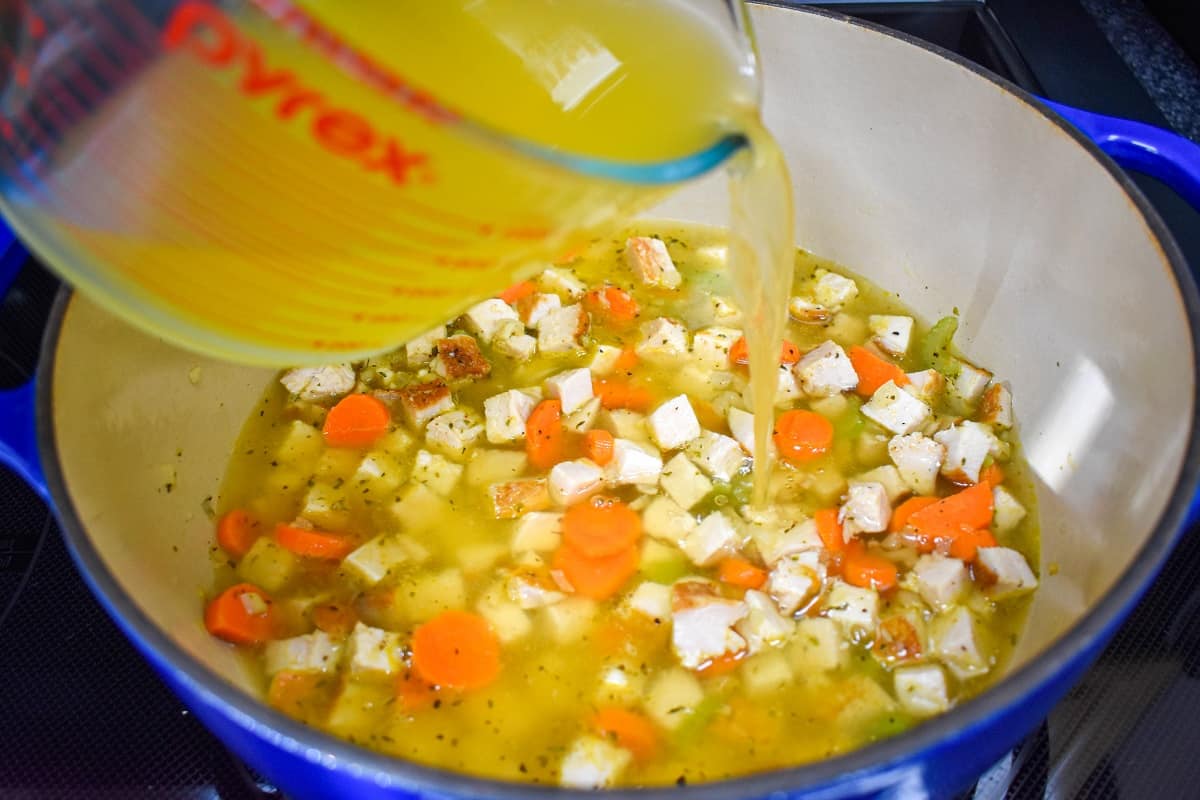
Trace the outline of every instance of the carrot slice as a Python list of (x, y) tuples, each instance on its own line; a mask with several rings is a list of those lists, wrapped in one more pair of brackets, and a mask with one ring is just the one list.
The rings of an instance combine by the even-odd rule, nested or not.
[(994, 488), (1002, 483), (1005, 477), (1003, 469), (994, 462), (981, 471), (980, 476), (979, 483), (987, 484)]
[(593, 381), (593, 389), (594, 395), (600, 397), (602, 406), (607, 409), (628, 409), (642, 411), (648, 409), (653, 399), (649, 391), (625, 381), (614, 379), (598, 379)]
[(269, 685), (267, 699), (271, 706), (294, 718), (303, 718), (305, 710), (304, 706), (316, 691), (323, 676), (318, 673), (306, 673), (284, 670), (273, 676)]
[(497, 296), (506, 303), (513, 304), (525, 297), (529, 296), (536, 292), (536, 286), (534, 282), (530, 281), (523, 281), (509, 287)]
[[(749, 356), (748, 343), (743, 335), (734, 344), (730, 349), (729, 356), (732, 364), (744, 366), (749, 364)], [(793, 343), (785, 339), (782, 344), (779, 362), (782, 366), (794, 364), (800, 359), (801, 354), (799, 348)]]
[(615, 361), (613, 366), (615, 371), (622, 371), (627, 372), (635, 367), (639, 362), (639, 357), (633, 348), (624, 348), (621, 353)]
[(305, 557), (330, 560), (341, 560), (356, 548), (356, 543), (351, 539), (343, 535), (308, 529), (281, 523), (276, 526), (275, 537), (279, 545), (292, 552)]
[(978, 547), (995, 547), (997, 542), (993, 534), (988, 529), (978, 529), (973, 531), (966, 532), (954, 537), (950, 543), (949, 550), (949, 556), (970, 562), (976, 559)]
[(634, 321), (639, 313), (639, 307), (634, 297), (621, 288), (610, 285), (591, 290), (585, 294), (582, 301), (585, 309), (592, 314), (613, 323), (628, 323)]
[(364, 447), (371, 444), (386, 433), (391, 419), (387, 406), (376, 397), (366, 394), (351, 394), (339, 401), (327, 414), (324, 422), (323, 433), (326, 443), (332, 447)]
[(591, 720), (592, 727), (602, 736), (614, 740), (617, 745), (629, 751), (637, 761), (645, 762), (653, 758), (659, 748), (659, 736), (652, 722), (641, 714), (616, 706), (600, 709)]
[(458, 689), (475, 689), (488, 685), (498, 677), (501, 667), (499, 640), (485, 619), (477, 614), (459, 610), (451, 610), (443, 612), (415, 629), (412, 638), (412, 662), (417, 675), (429, 684)]
[(833, 427), (828, 419), (814, 412), (803, 410), (792, 410), (784, 413), (777, 419), (773, 433), (774, 442), (781, 457), (791, 462), (804, 462), (813, 460), (827, 452), (832, 443), (834, 434)]
[(220, 547), (233, 557), (239, 558), (245, 555), (259, 535), (260, 529), (259, 523), (244, 509), (234, 509), (222, 516), (218, 522), (217, 529), (217, 541)]
[(401, 708), (405, 712), (410, 713), (431, 707), (437, 698), (437, 691), (435, 687), (410, 671), (405, 671), (396, 680), (395, 689)]
[(848, 352), (851, 363), (859, 379), (855, 392), (864, 397), (870, 397), (882, 386), (890, 380), (898, 386), (904, 386), (911, 381), (900, 367), (883, 359), (862, 346), (853, 346)]
[(980, 483), (969, 487), (953, 495), (946, 497), (915, 512), (908, 517), (907, 524), (919, 534), (932, 540), (941, 538), (952, 539), (964, 533), (990, 526), (993, 512), (993, 495), (990, 485)]
[(716, 677), (730, 673), (737, 667), (746, 654), (746, 649), (734, 652), (727, 652), (715, 658), (711, 659), (696, 671), (702, 677)]
[(263, 590), (248, 582), (232, 586), (221, 593), (207, 604), (204, 617), (205, 626), (210, 634), (229, 642), (246, 645), (260, 643), (273, 638), (275, 629), (275, 617), (271, 599)]
[(907, 525), (910, 517), (916, 512), (938, 502), (938, 498), (925, 496), (914, 496), (904, 501), (893, 511), (888, 530), (892, 532), (899, 532)]
[(564, 543), (585, 557), (594, 558), (614, 555), (636, 544), (643, 532), (640, 516), (620, 500), (602, 496), (596, 496), (568, 508), (562, 520)]
[(561, 403), (559, 399), (549, 399), (543, 401), (536, 406), (526, 421), (526, 449), (530, 462), (538, 469), (548, 469), (566, 458), (566, 441), (565, 430), (562, 422)]
[(768, 576), (766, 571), (743, 559), (734, 557), (730, 557), (721, 561), (718, 566), (718, 579), (724, 583), (749, 589), (759, 589), (766, 581)]
[(318, 629), (337, 637), (348, 636), (358, 621), (358, 615), (350, 604), (331, 602), (318, 604), (313, 608), (312, 615), (313, 623)]
[(565, 543), (555, 553), (552, 563), (553, 569), (559, 570), (578, 594), (596, 600), (607, 599), (621, 589), (637, 570), (639, 557), (638, 547), (634, 545), (610, 555), (593, 558), (584, 555)]
[(898, 570), (895, 564), (880, 556), (869, 552), (860, 541), (854, 540), (847, 545), (843, 554), (842, 575), (846, 582), (858, 587), (886, 591), (896, 587), (898, 578)]
[(594, 429), (586, 433), (584, 437), (584, 451), (588, 458), (600, 466), (605, 466), (612, 460), (614, 448), (614, 437), (609, 431)]
[(845, 548), (845, 541), (843, 528), (838, 519), (838, 508), (825, 508), (814, 512), (814, 520), (818, 534), (825, 549), (833, 553), (841, 553)]

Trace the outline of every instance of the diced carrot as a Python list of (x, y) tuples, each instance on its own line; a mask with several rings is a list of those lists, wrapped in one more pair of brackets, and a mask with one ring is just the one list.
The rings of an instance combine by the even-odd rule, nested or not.
[(711, 659), (700, 667), (696, 672), (702, 677), (716, 677), (730, 673), (737, 667), (746, 654), (746, 649), (734, 652), (727, 652), (715, 658)]
[(781, 457), (791, 462), (803, 462), (810, 461), (826, 453), (832, 444), (834, 432), (833, 427), (828, 419), (814, 412), (805, 410), (790, 410), (782, 414), (776, 421), (773, 436), (776, 447)]
[(364, 447), (370, 445), (386, 433), (391, 418), (387, 406), (376, 397), (366, 394), (350, 394), (340, 401), (327, 413), (322, 431), (326, 442), (330, 447)]
[(260, 533), (260, 525), (245, 509), (234, 509), (223, 515), (218, 522), (217, 529), (217, 541), (220, 547), (230, 555), (239, 558), (245, 555)]
[(622, 372), (627, 372), (633, 369), (639, 362), (639, 357), (634, 349), (627, 347), (622, 350), (621, 353), (615, 361), (613, 366), (615, 371)]
[(276, 526), (275, 539), (279, 545), (292, 552), (305, 557), (330, 560), (341, 560), (356, 548), (355, 541), (344, 535), (308, 529), (281, 523)]
[(602, 406), (607, 409), (629, 409), (639, 411), (644, 411), (648, 409), (653, 400), (651, 393), (646, 389), (622, 380), (611, 379), (597, 379), (593, 381), (593, 393), (600, 398)]
[(395, 690), (402, 712), (411, 713), (431, 707), (437, 698), (437, 692), (436, 688), (411, 671), (405, 671), (396, 679)]
[(832, 553), (841, 553), (845, 548), (845, 543), (843, 527), (839, 521), (837, 508), (825, 508), (814, 512), (814, 520), (818, 534), (825, 549)]
[(606, 599), (617, 593), (637, 571), (639, 556), (638, 546), (634, 545), (611, 555), (593, 558), (584, 555), (569, 545), (563, 544), (555, 553), (552, 563), (553, 569), (559, 570), (578, 595), (598, 600)]
[(976, 484), (953, 495), (946, 497), (911, 514), (906, 523), (918, 533), (930, 539), (952, 539), (964, 533), (989, 526), (993, 512), (993, 497), (991, 487), (986, 484)]
[(269, 685), (267, 699), (271, 706), (293, 718), (303, 718), (306, 704), (312, 697), (323, 677), (318, 673), (306, 673), (287, 670), (283, 670), (273, 676)]
[(651, 721), (641, 714), (624, 708), (613, 706), (599, 710), (592, 718), (592, 727), (602, 736), (614, 740), (617, 745), (629, 751), (637, 761), (644, 762), (653, 758), (659, 748), (658, 733)]
[(642, 533), (641, 516), (618, 499), (602, 496), (595, 496), (567, 508), (562, 520), (563, 542), (588, 558), (609, 556), (623, 551), (636, 544)]
[(348, 636), (358, 621), (358, 616), (351, 604), (331, 602), (317, 604), (312, 611), (312, 619), (315, 626), (319, 629), (336, 637)]
[(721, 561), (718, 566), (718, 577), (720, 581), (730, 585), (751, 589), (759, 589), (766, 581), (768, 576), (766, 572), (747, 560), (735, 557), (729, 557)]
[(532, 281), (523, 281), (509, 287), (498, 295), (498, 298), (511, 305), (523, 298), (531, 295), (536, 292), (536, 284)]
[(843, 554), (842, 565), (842, 576), (846, 582), (858, 587), (886, 591), (896, 587), (898, 578), (898, 569), (894, 563), (880, 556), (869, 552), (861, 542), (856, 539), (847, 544)]
[(273, 638), (275, 631), (275, 616), (271, 599), (263, 590), (249, 583), (243, 583), (229, 587), (208, 603), (205, 612), (205, 626), (210, 634), (229, 642), (246, 645), (260, 643)]
[(500, 642), (486, 620), (477, 614), (459, 610), (448, 610), (415, 628), (411, 642), (413, 667), (420, 678), (432, 685), (457, 689), (476, 689), (487, 685), (497, 678), (501, 669)]
[(599, 429), (593, 429), (584, 435), (584, 451), (587, 457), (600, 466), (605, 466), (612, 460), (614, 448), (614, 437), (610, 432)]
[(526, 421), (526, 447), (528, 458), (535, 468), (542, 470), (548, 469), (566, 458), (566, 443), (565, 430), (562, 422), (561, 403), (559, 399), (549, 399), (541, 402), (536, 406)]
[(848, 352), (851, 363), (859, 379), (855, 392), (864, 397), (870, 397), (882, 386), (889, 381), (893, 381), (898, 387), (911, 383), (905, 372), (898, 366), (878, 356), (862, 346), (853, 346)]
[(633, 296), (619, 287), (609, 285), (588, 291), (583, 298), (584, 309), (596, 316), (613, 323), (626, 324), (635, 320), (639, 313), (639, 307)]
[(910, 517), (916, 512), (938, 502), (938, 498), (926, 496), (914, 496), (904, 501), (894, 510), (890, 520), (888, 531), (893, 532), (899, 532), (907, 525)]
[(994, 488), (1002, 483), (1005, 478), (1004, 470), (996, 463), (994, 462), (981, 471), (979, 483), (987, 484)]
[(949, 546), (949, 556), (970, 562), (975, 560), (978, 548), (983, 547), (995, 547), (997, 542), (993, 534), (988, 529), (979, 529), (959, 534), (952, 539)]
[[(743, 335), (734, 343), (729, 352), (730, 362), (735, 365), (744, 366), (749, 364), (749, 353), (747, 339)], [(794, 364), (800, 359), (801, 355), (799, 348), (793, 343), (785, 339), (782, 344), (779, 362), (782, 366)]]

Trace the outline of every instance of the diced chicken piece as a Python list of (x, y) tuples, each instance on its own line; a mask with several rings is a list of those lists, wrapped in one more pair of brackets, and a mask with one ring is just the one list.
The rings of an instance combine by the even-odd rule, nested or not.
[(994, 599), (1003, 599), (1027, 593), (1037, 588), (1038, 582), (1023, 555), (1015, 550), (1003, 547), (980, 547), (977, 552), (977, 560), (975, 564), (976, 575), (985, 587), (985, 594)]
[(700, 468), (712, 478), (723, 481), (730, 481), (734, 475), (738, 473), (747, 462), (747, 458), (738, 442), (730, 437), (705, 430), (688, 446), (687, 453)]
[(977, 483), (984, 460), (998, 445), (996, 438), (989, 427), (972, 421), (965, 421), (935, 434), (933, 439), (945, 447), (945, 456), (941, 469), (942, 474), (953, 481)]
[(993, 497), (994, 507), (992, 524), (997, 533), (1006, 533), (1016, 527), (1026, 515), (1026, 510), (1014, 496), (1003, 486), (998, 486), (993, 489)]
[(669, 585), (648, 581), (639, 584), (626, 600), (626, 604), (629, 609), (640, 613), (653, 620), (667, 620), (671, 614), (672, 589)]
[(1013, 427), (1014, 421), (1011, 392), (1006, 384), (995, 382), (984, 392), (980, 406), (980, 422), (992, 425), (997, 428), (1005, 429)]
[(517, 604), (508, 599), (502, 583), (497, 583), (485, 592), (476, 606), (476, 610), (486, 619), (502, 643), (509, 644), (522, 638), (532, 631), (533, 625), (528, 613), (520, 608)]
[[(915, 604), (899, 610), (881, 619), (872, 648), (875, 656), (881, 663), (894, 666), (901, 663), (906, 663), (920, 660), (928, 649), (923, 607)], [(903, 584), (906, 588), (911, 583), (910, 576), (906, 574)]]
[(504, 301), (498, 298), (489, 298), (468, 309), (462, 316), (463, 321), (467, 329), (479, 337), (482, 341), (490, 343), (503, 322), (508, 320), (521, 321), (516, 311)]
[(547, 510), (552, 505), (547, 480), (539, 478), (513, 481), (495, 484), (489, 487), (488, 493), (492, 504), (494, 516), (498, 519), (513, 519), (530, 512)]
[(824, 615), (835, 622), (845, 630), (851, 631), (856, 628), (868, 631), (874, 631), (878, 624), (879, 595), (875, 590), (853, 586), (840, 580), (834, 579), (824, 602)]
[(784, 641), (791, 637), (795, 630), (795, 624), (793, 620), (780, 614), (775, 602), (765, 593), (755, 590), (747, 590), (743, 599), (748, 609), (747, 617), (736, 624), (735, 629), (747, 642), (749, 653), (753, 655), (768, 647)]
[(609, 431), (618, 439), (624, 439), (642, 442), (649, 442), (648, 432), (645, 423), (646, 419), (644, 414), (628, 409), (604, 409), (598, 415), (597, 424), (604, 429)]
[(347, 365), (328, 365), (326, 366), (296, 368), (285, 373), (279, 380), (289, 393), (304, 401), (317, 402), (337, 398), (351, 392), (355, 386), (356, 378), (353, 368)]
[(488, 441), (494, 444), (500, 444), (521, 441), (526, 438), (526, 421), (536, 405), (536, 401), (524, 392), (515, 389), (506, 391), (488, 398), (484, 401), (485, 423), (486, 433)]
[(563, 513), (559, 512), (530, 512), (521, 517), (518, 521), (512, 542), (512, 552), (516, 554), (527, 552), (549, 552), (557, 549), (561, 541)]
[(980, 399), (993, 376), (989, 371), (977, 367), (961, 359), (958, 375), (952, 379), (951, 388), (955, 395), (968, 403), (973, 403)]
[(938, 615), (930, 624), (930, 636), (932, 643), (932, 652), (939, 657), (955, 676), (961, 679), (966, 679), (988, 672), (989, 665), (979, 643), (979, 638), (974, 617), (966, 607), (957, 606)]
[(794, 296), (789, 299), (788, 310), (790, 317), (800, 323), (825, 325), (832, 321), (835, 312), (820, 304), (810, 297), (806, 296)]
[(355, 625), (350, 636), (348, 646), (351, 674), (356, 676), (385, 677), (393, 675), (403, 666), (403, 642), (400, 634), (368, 626), (360, 622)]
[(537, 330), (542, 320), (550, 313), (562, 307), (561, 299), (557, 294), (549, 293), (535, 293), (519, 300), (517, 304), (517, 313), (526, 327)]
[(680, 323), (667, 317), (658, 317), (641, 325), (641, 339), (635, 348), (638, 356), (652, 363), (669, 364), (681, 362), (687, 357), (689, 348), (688, 329)]
[(919, 433), (912, 433), (893, 437), (888, 444), (888, 453), (896, 467), (901, 478), (912, 491), (921, 495), (932, 495), (936, 487), (936, 479), (945, 457), (946, 449), (942, 444)]
[(569, 270), (558, 268), (550, 268), (541, 273), (537, 280), (538, 287), (543, 291), (553, 293), (566, 300), (577, 300), (583, 297), (587, 289), (586, 285), (581, 281)]
[(495, 351), (518, 362), (524, 362), (529, 360), (536, 354), (537, 346), (537, 339), (525, 333), (525, 328), (520, 322), (512, 321), (506, 321), (497, 331), (491, 343)]
[(264, 648), (264, 662), (265, 672), (270, 676), (285, 670), (290, 672), (313, 673), (331, 672), (337, 669), (343, 644), (323, 631), (318, 630), (312, 633), (281, 640), (269, 641)]
[(790, 615), (803, 607), (820, 594), (825, 578), (825, 569), (820, 560), (820, 550), (810, 549), (784, 555), (774, 564), (764, 588), (773, 599), (782, 613)]
[(600, 675), (600, 685), (596, 696), (599, 703), (606, 705), (631, 705), (641, 700), (645, 692), (645, 677), (637, 666), (631, 664), (617, 663), (603, 669)]
[(728, 409), (727, 418), (728, 424), (733, 437), (742, 447), (747, 454), (753, 456), (755, 447), (754, 424), (755, 420), (753, 414), (736, 407), (732, 407)]
[(589, 367), (594, 375), (603, 377), (611, 374), (616, 368), (616, 364), (623, 352), (622, 348), (612, 345), (597, 345), (596, 350)]
[(526, 610), (548, 606), (562, 601), (566, 596), (550, 575), (549, 571), (539, 557), (534, 556), (525, 563), (517, 565), (508, 571), (505, 581), (506, 592), (509, 599), (522, 609)]
[(815, 397), (823, 397), (854, 389), (858, 383), (858, 377), (847, 355), (841, 346), (828, 340), (807, 353), (794, 365), (793, 370), (804, 392)]
[(420, 431), (429, 420), (455, 407), (450, 388), (441, 379), (428, 382), (411, 385), (399, 390), (400, 403), (404, 416), (412, 427)]
[(902, 478), (898, 469), (891, 465), (885, 465), (854, 476), (849, 480), (849, 484), (877, 483), (883, 486), (889, 502), (894, 505), (902, 498), (910, 494), (911, 490)]
[(642, 512), (642, 526), (647, 535), (681, 546), (686, 537), (696, 529), (697, 523), (694, 517), (667, 496), (660, 495), (653, 498)]
[[(804, 396), (800, 383), (791, 367), (784, 365), (777, 367), (777, 376), (774, 403), (777, 407), (788, 407), (796, 400)], [(749, 404), (751, 400), (748, 389), (745, 398)]]
[(965, 565), (961, 560), (934, 554), (920, 556), (910, 573), (915, 589), (928, 604), (935, 609), (945, 608), (959, 602), (969, 586), (970, 578)]
[(872, 341), (885, 352), (896, 357), (901, 357), (906, 354), (910, 344), (914, 324), (914, 320), (907, 316), (885, 315), (870, 315), (868, 319), (868, 327), (873, 337)]
[(832, 272), (823, 269), (819, 269), (814, 272), (815, 282), (812, 288), (812, 297), (817, 303), (834, 311), (840, 311), (843, 306), (857, 297), (858, 293), (858, 286), (853, 280)]
[(889, 380), (874, 393), (869, 401), (860, 408), (862, 414), (895, 434), (907, 434), (919, 426), (930, 416), (931, 410), (929, 406), (911, 394), (897, 387), (895, 383)]
[(704, 699), (704, 691), (698, 680), (692, 673), (680, 668), (671, 668), (660, 674), (649, 686), (644, 706), (649, 716), (667, 731), (676, 730), (693, 714)]
[(832, 620), (821, 617), (805, 617), (796, 622), (796, 632), (788, 648), (788, 653), (794, 668), (800, 671), (825, 672), (836, 669), (842, 665), (846, 647), (846, 643), (836, 623)]
[(734, 521), (725, 512), (715, 511), (704, 517), (700, 524), (686, 535), (681, 548), (693, 563), (699, 566), (707, 566), (713, 564), (723, 556), (731, 555), (736, 549), (742, 537)]
[(810, 550), (820, 550), (823, 546), (814, 521), (810, 519), (783, 521), (776, 523), (758, 521), (750, 523), (750, 535), (765, 563), (772, 568), (785, 556), (804, 552)]
[(415, 370), (428, 364), (432, 359), (436, 351), (436, 345), (437, 341), (446, 337), (447, 331), (445, 325), (441, 325), (409, 341), (405, 346), (406, 363), (409, 368)]
[(568, 644), (577, 641), (585, 635), (591, 627), (597, 610), (597, 603), (587, 598), (574, 596), (544, 607), (540, 612), (555, 642), (562, 644)]
[(742, 336), (742, 331), (734, 328), (715, 326), (699, 330), (694, 334), (692, 342), (692, 357), (700, 366), (714, 370), (722, 370), (729, 369), (731, 365), (730, 351), (733, 346)]
[(897, 700), (905, 710), (917, 717), (928, 717), (947, 711), (949, 707), (946, 679), (941, 667), (935, 664), (920, 665), (900, 667), (893, 671), (894, 690)]
[(593, 398), (593, 391), (592, 374), (588, 368), (578, 368), (559, 373), (546, 379), (544, 384), (547, 397), (560, 399), (562, 414), (569, 415)]
[(640, 283), (647, 286), (675, 289), (679, 287), (682, 281), (682, 277), (672, 260), (665, 244), (661, 240), (649, 237), (632, 237), (626, 240), (624, 255), (626, 263)]
[(578, 348), (582, 337), (587, 333), (590, 325), (590, 318), (581, 305), (573, 304), (547, 313), (538, 327), (538, 348), (540, 352), (547, 353), (569, 352)]
[(490, 374), (491, 365), (482, 354), (476, 341), (473, 337), (464, 334), (461, 334), (439, 340), (436, 345), (437, 351), (432, 363), (432, 370), (441, 377), (450, 381), (482, 378)]
[(716, 295), (709, 295), (709, 301), (714, 322), (724, 325), (732, 325), (742, 321), (742, 314), (740, 309), (731, 301), (727, 298)]
[(663, 470), (663, 462), (660, 454), (652, 446), (621, 438), (614, 438), (612, 459), (605, 468), (606, 480), (610, 486), (633, 485), (647, 485), (652, 486), (657, 484)]
[(927, 369), (922, 371), (907, 373), (910, 382), (903, 388), (908, 392), (921, 401), (931, 405), (935, 403), (945, 389), (945, 377), (934, 369)]
[(736, 653), (746, 648), (746, 641), (732, 629), (734, 625), (747, 616), (749, 609), (744, 602), (720, 596), (708, 581), (686, 580), (672, 586), (672, 646), (682, 665), (690, 669), (698, 669), (707, 662), (730, 652)]
[(681, 507), (689, 510), (710, 493), (713, 487), (712, 483), (685, 454), (679, 453), (667, 462), (662, 470), (660, 484), (665, 492)]
[(647, 417), (647, 425), (652, 438), (658, 446), (664, 450), (673, 450), (682, 447), (700, 435), (701, 427), (689, 400), (686, 394), (681, 394), (664, 402)]
[(450, 461), (443, 456), (426, 450), (419, 450), (416, 456), (411, 476), (412, 481), (424, 484), (438, 494), (444, 497), (449, 497), (457, 485), (464, 471), (463, 466)]
[(858, 533), (874, 533), (886, 531), (891, 515), (891, 507), (886, 490), (882, 484), (873, 482), (863, 483), (851, 482), (848, 488), (847, 499), (840, 508), (838, 518), (843, 526), (843, 532), (847, 541)]
[(452, 458), (461, 459), (465, 458), (467, 452), (484, 433), (484, 426), (480, 424), (477, 418), (461, 410), (453, 410), (442, 414), (431, 420), (426, 427), (426, 442), (432, 448)]
[(579, 434), (588, 432), (597, 424), (602, 407), (601, 398), (593, 397), (578, 408), (563, 418), (563, 425), (565, 430)]
[(588, 459), (559, 462), (551, 469), (548, 478), (551, 501), (561, 506), (569, 506), (581, 501), (598, 490), (603, 484), (606, 471)]

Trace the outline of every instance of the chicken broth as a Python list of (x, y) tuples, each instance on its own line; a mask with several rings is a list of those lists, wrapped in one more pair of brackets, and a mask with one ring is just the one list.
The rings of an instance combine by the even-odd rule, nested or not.
[(507, 780), (586, 787), (694, 783), (813, 761), (898, 733), (982, 690), (998, 675), (1020, 632), (1039, 560), (1035, 498), (1017, 439), (1006, 385), (956, 353), (953, 318), (925, 327), (891, 294), (829, 262), (799, 251), (790, 291), (777, 294), (789, 314), (776, 378), (764, 506), (752, 503), (755, 459), (743, 315), (729, 281), (727, 232), (690, 226), (643, 224), (487, 302), (394, 353), (360, 363), (290, 371), (269, 387), (241, 435), (221, 492), (215, 588), (204, 617), (210, 632), (245, 649), (268, 702), (295, 718), (367, 747), (425, 764)]

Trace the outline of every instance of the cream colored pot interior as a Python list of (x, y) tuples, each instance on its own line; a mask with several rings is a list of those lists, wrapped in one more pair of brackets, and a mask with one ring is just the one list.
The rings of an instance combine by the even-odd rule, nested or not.
[[(1066, 630), (1130, 563), (1166, 505), (1187, 443), (1194, 391), (1190, 339), (1182, 305), (1163, 255), (1138, 212), (1109, 173), (1057, 126), (995, 84), (941, 57), (869, 30), (813, 14), (760, 6), (753, 11), (764, 63), (768, 122), (787, 152), (796, 181), (798, 242), (897, 291), (928, 320), (959, 309), (964, 352), (1011, 380), (1027, 451), (1036, 473), (1043, 525), (1042, 586), (1018, 660), (1033, 656)], [(102, 558), (129, 595), (188, 652), (233, 681), (245, 683), (230, 649), (207, 636), (200, 623), (202, 594), (209, 585), (212, 526), (201, 504), (216, 493), (226, 458), (270, 373), (210, 361), (149, 338), (77, 298), (65, 317), (53, 376), (54, 422), (61, 465), (73, 504)], [(716, 179), (674, 197), (656, 215), (723, 224), (726, 200)]]

